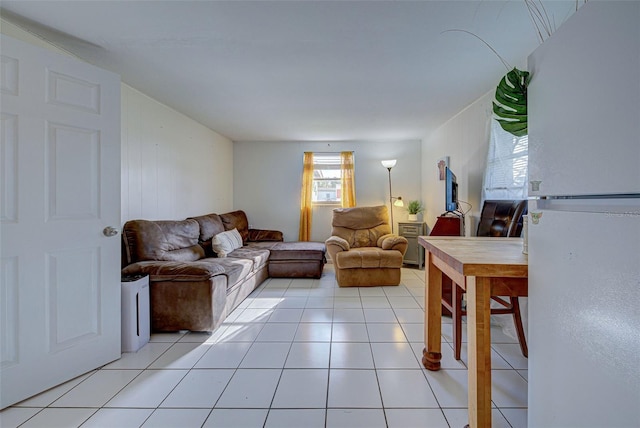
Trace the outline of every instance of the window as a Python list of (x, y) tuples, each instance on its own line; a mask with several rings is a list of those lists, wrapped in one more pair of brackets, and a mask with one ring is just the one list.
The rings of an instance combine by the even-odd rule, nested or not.
[(527, 186), (528, 168), (528, 136), (516, 137), (502, 129), (499, 123), (491, 119), (491, 136), (483, 189), (483, 200), (492, 199), (526, 199), (528, 194)]
[(339, 153), (331, 154), (322, 154), (314, 153), (314, 171), (312, 195), (312, 203), (340, 204), (342, 197), (342, 186), (341, 181), (342, 177), (341, 170), (341, 157)]
[(299, 241), (309, 241), (311, 234), (313, 204), (321, 204), (336, 205), (344, 207), (356, 207), (355, 190), (354, 155), (352, 151), (344, 151), (338, 154), (334, 153), (327, 154), (308, 152), (304, 152), (301, 194), (301, 209), (299, 235)]

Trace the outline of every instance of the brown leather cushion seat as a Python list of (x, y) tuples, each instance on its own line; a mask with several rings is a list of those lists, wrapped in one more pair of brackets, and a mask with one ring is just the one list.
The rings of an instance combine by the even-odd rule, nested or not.
[(269, 250), (258, 247), (245, 246), (235, 250), (229, 254), (227, 258), (237, 258), (250, 260), (253, 262), (252, 271), (257, 271), (265, 266), (269, 260), (270, 254)]
[(298, 278), (320, 278), (322, 273), (325, 262), (325, 247), (324, 243), (314, 242), (279, 242), (272, 247), (269, 262), (269, 277), (275, 277)]
[(403, 265), (403, 253), (387, 251), (379, 247), (361, 247), (352, 249), (347, 252), (340, 253), (335, 262), (340, 269), (355, 269), (378, 268), (396, 268)]

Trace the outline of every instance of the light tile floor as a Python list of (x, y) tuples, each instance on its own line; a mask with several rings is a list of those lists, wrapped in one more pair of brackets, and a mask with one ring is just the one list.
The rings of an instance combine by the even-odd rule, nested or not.
[[(322, 279), (269, 279), (253, 292), (213, 335), (186, 332), (152, 335), (151, 341), (136, 353), (124, 353), (121, 359), (0, 412), (0, 427), (181, 427), (290, 427), (301, 428), (324, 427), (463, 427), (467, 422), (467, 397), (466, 342), (462, 348), (463, 361), (453, 359), (451, 319), (443, 317), (443, 355), (441, 372), (429, 372), (420, 365), (423, 343), (424, 271), (405, 268), (402, 272), (402, 284), (398, 287), (337, 288), (333, 266), (328, 264)], [(497, 327), (492, 329), (493, 427), (527, 427), (527, 359), (521, 355), (517, 341), (505, 335)]]

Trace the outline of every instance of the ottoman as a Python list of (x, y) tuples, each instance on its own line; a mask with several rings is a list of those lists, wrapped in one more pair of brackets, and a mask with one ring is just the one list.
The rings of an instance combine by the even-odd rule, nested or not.
[(279, 242), (271, 248), (268, 268), (269, 276), (279, 278), (320, 278), (326, 261), (325, 256), (325, 247), (324, 243), (314, 242)]

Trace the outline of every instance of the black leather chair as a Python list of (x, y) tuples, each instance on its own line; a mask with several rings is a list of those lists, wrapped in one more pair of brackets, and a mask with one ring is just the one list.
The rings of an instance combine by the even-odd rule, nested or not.
[[(527, 200), (488, 200), (484, 202), (476, 235), (487, 237), (519, 237), (522, 231), (523, 221), (523, 216), (527, 214)], [(509, 289), (496, 291), (500, 294), (490, 297), (502, 306), (501, 308), (491, 308), (491, 314), (512, 314), (522, 353), (526, 358), (528, 354), (528, 349), (520, 312), (518, 297), (514, 295), (509, 295)], [(462, 335), (462, 316), (466, 316), (466, 312), (462, 307), (462, 303), (464, 291), (459, 285), (452, 284), (451, 302), (443, 297), (442, 306), (452, 312), (454, 351), (455, 359), (460, 359)], [(510, 296), (508, 301), (501, 296)]]
[(477, 230), (477, 236), (495, 237), (517, 237), (521, 236), (523, 221), (523, 216), (527, 214), (527, 200), (488, 200), (484, 202)]

